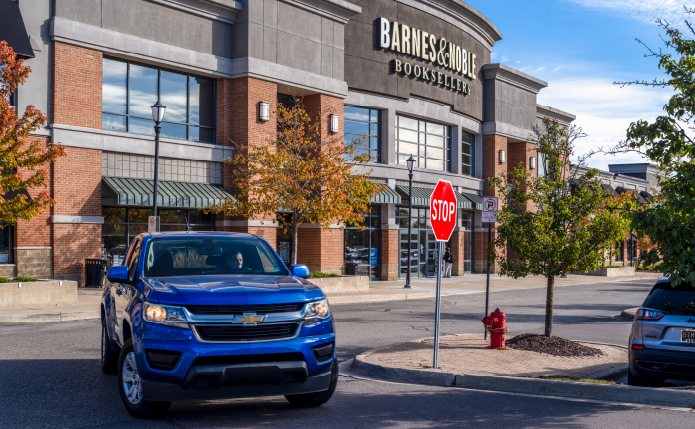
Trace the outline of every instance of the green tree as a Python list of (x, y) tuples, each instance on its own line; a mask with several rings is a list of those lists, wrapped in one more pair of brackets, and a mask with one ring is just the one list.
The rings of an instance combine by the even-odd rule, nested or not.
[[(631, 123), (625, 140), (606, 152), (613, 153), (638, 152), (659, 166), (663, 174), (660, 178), (660, 188), (656, 193), (654, 203), (633, 215), (633, 226), (640, 237), (646, 236), (655, 246), (643, 258), (649, 265), (662, 261), (655, 269), (670, 275), (670, 282), (674, 287), (682, 282), (695, 282), (695, 143), (689, 133), (695, 131), (693, 120), (695, 116), (695, 42), (692, 38), (695, 32), (691, 23), (686, 18), (687, 35), (663, 20), (655, 21), (668, 35), (664, 39), (665, 49), (654, 51), (638, 39), (647, 49), (645, 56), (658, 59), (658, 67), (668, 77), (651, 81), (614, 82), (618, 85), (639, 85), (672, 89), (674, 93), (664, 108), (664, 115), (659, 116), (652, 122), (641, 120)], [(686, 16), (695, 13), (695, 9), (684, 8)]]
[[(358, 138), (351, 142), (344, 142), (341, 135), (328, 135), (322, 127), (331, 111), (321, 111), (318, 118), (312, 118), (300, 101), (291, 106), (277, 105), (278, 133), (267, 138), (265, 144), (256, 146), (236, 145), (233, 158), (228, 161), (234, 168), (234, 183), (238, 193), (238, 201), (227, 200), (216, 206), (208, 207), (208, 211), (247, 219), (259, 216), (278, 220), (280, 229), (291, 236), (292, 246), (292, 264), (296, 264), (298, 227), (302, 223), (314, 223), (325, 229), (333, 223), (363, 225), (364, 216), (369, 210), (372, 198), (384, 188), (382, 184), (369, 179), (370, 173), (357, 174), (352, 167), (364, 164), (371, 160), (365, 137)], [(281, 212), (292, 216), (276, 216)]]
[[(598, 170), (590, 170), (584, 174), (579, 174), (576, 167), (569, 163), (576, 139), (585, 136), (575, 125), (569, 128), (563, 127), (556, 121), (545, 119), (542, 126), (534, 127), (539, 170), (539, 178), (532, 177), (523, 162), (511, 172), (489, 179), (491, 187), (496, 188), (501, 200), (498, 217), (499, 225), (494, 243), (488, 250), (488, 257), (498, 260), (501, 274), (517, 278), (532, 274), (546, 277), (547, 283), (545, 326), (545, 335), (550, 336), (552, 331), (554, 288), (555, 277), (571, 269), (581, 271), (592, 269), (603, 263), (614, 247), (614, 243), (623, 239), (629, 228), (629, 215), (620, 209), (630, 205), (632, 194), (617, 199), (600, 185)], [(515, 258), (507, 258), (503, 249), (510, 249)]]

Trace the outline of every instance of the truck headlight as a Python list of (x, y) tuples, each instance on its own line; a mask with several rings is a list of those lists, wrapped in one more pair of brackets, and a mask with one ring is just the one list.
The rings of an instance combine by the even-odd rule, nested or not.
[(153, 323), (161, 324), (183, 328), (190, 329), (183, 309), (179, 306), (168, 305), (145, 302), (144, 305), (144, 309), (143, 313), (145, 321)]
[(306, 305), (305, 318), (307, 323), (311, 323), (326, 319), (331, 315), (327, 299), (322, 299), (322, 300), (311, 302)]

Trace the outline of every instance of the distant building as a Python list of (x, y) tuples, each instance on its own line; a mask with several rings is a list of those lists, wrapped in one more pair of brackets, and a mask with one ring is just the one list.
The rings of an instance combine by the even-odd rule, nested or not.
[[(642, 204), (646, 204), (658, 188), (658, 177), (660, 172), (656, 165), (648, 163), (631, 163), (629, 164), (609, 164), (609, 171), (599, 170), (603, 186), (617, 195), (627, 192), (635, 192)], [(629, 234), (622, 242), (616, 244), (616, 253), (612, 258), (609, 264), (628, 266), (635, 264), (640, 251), (637, 239), (633, 234)], [(578, 167), (574, 164), (571, 169), (579, 174), (585, 173), (592, 167)]]

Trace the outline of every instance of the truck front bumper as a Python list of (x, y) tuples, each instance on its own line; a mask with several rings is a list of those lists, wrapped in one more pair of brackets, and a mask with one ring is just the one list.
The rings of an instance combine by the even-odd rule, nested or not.
[(199, 366), (192, 368), (183, 384), (179, 384), (142, 380), (143, 397), (153, 401), (183, 401), (225, 399), (245, 397), (273, 396), (303, 394), (324, 391), (330, 388), (332, 373), (330, 369), (325, 373), (309, 376), (305, 362), (298, 361), (294, 362), (286, 362), (234, 365), (211, 365)]

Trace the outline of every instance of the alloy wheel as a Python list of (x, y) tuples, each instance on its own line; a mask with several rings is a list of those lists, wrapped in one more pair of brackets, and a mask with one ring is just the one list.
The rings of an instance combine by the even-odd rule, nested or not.
[(130, 352), (123, 361), (122, 374), (122, 380), (124, 391), (129, 402), (135, 405), (139, 403), (142, 399), (142, 390), (141, 379), (138, 373), (136, 365), (134, 352)]

